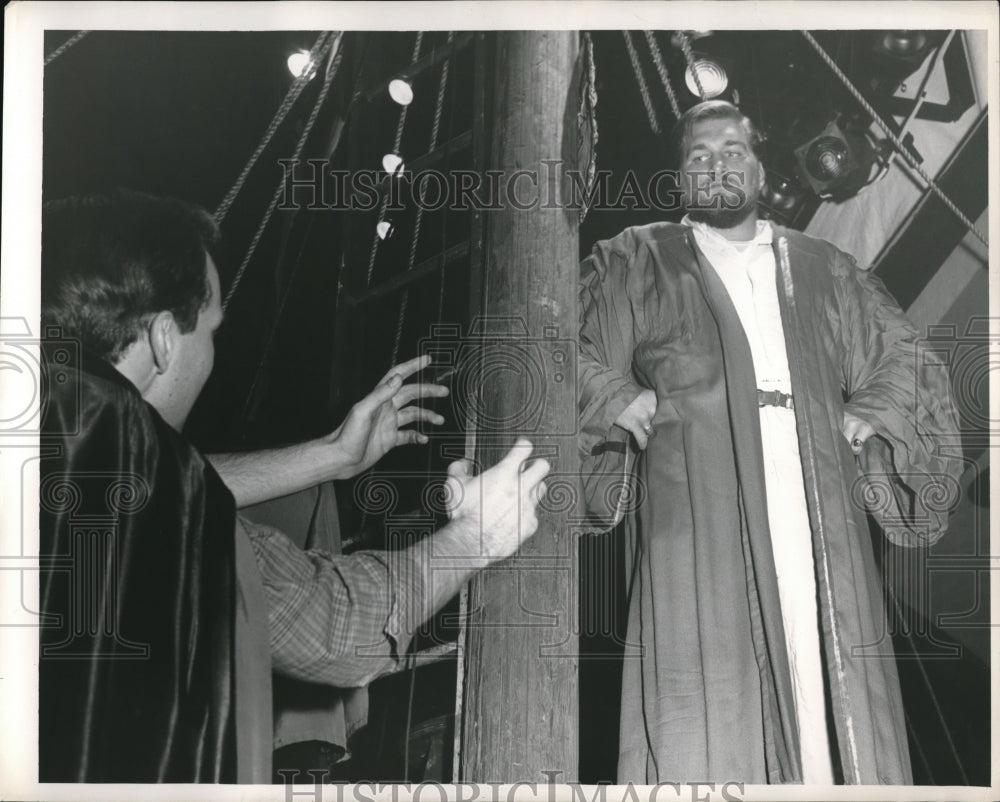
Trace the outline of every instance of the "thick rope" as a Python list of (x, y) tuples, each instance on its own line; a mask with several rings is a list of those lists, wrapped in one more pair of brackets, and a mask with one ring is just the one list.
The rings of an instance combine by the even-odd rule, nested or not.
[[(399, 154), (409, 105), (402, 105), (394, 140), (393, 153)], [(381, 239), (376, 231), (370, 252), (368, 265), (366, 286), (370, 287), (379, 245)], [(422, 44), (423, 32), (418, 31), (416, 35), (413, 52), (411, 58), (411, 63), (416, 62), (419, 56)], [(386, 192), (379, 210), (378, 222), (384, 222), (391, 192)], [(389, 181), (395, 180), (394, 176), (390, 176)]]
[(652, 31), (647, 30), (643, 31), (652, 54), (655, 66), (671, 106), (672, 111), (675, 117), (679, 119), (681, 115), (679, 104), (676, 94), (670, 82), (668, 73), (659, 47)]
[[(450, 59), (445, 59), (442, 64), (441, 73), (428, 152), (433, 152), (437, 145), (441, 119), (449, 72)], [(413, 236), (411, 240), (407, 269), (407, 273), (413, 269), (419, 240), (424, 209), (423, 206), (425, 185), (420, 191), (420, 201), (417, 208)], [(402, 331), (408, 304), (409, 288), (403, 290), (390, 365), (395, 365), (397, 360), (401, 343)], [(447, 44), (451, 46), (453, 33), (449, 31)]]
[(914, 171), (925, 181), (927, 185), (956, 216), (983, 244), (988, 246), (988, 240), (964, 214), (951, 199), (946, 196), (936, 183), (919, 165), (899, 138), (887, 125), (872, 106), (854, 86), (845, 74), (809, 31), (802, 30), (803, 35), (851, 93), (866, 112), (879, 127)]
[(622, 32), (642, 99), (647, 115), (651, 130), (657, 134), (660, 132), (651, 100), (647, 84), (643, 75), (637, 52), (629, 31), (622, 31)]
[[(254, 236), (222, 305), (224, 311), (227, 307), (241, 280), (272, 215), (285, 190), (285, 180), (283, 176), (278, 182), (269, 205)], [(336, 62), (332, 69), (327, 70), (324, 82), (292, 156), (293, 163), (297, 162), (330, 89), (337, 71), (343, 51), (339, 48), (334, 58)]]
[(62, 44), (47, 55), (44, 60), (43, 66), (47, 66), (69, 49), (75, 45), (91, 32), (88, 30), (80, 30), (73, 35)]
[[(221, 224), (244, 185), (251, 171), (296, 101), (315, 73), (315, 69), (309, 67), (294, 80), (256, 148), (238, 177), (217, 208), (214, 216), (217, 224)], [(331, 47), (339, 47), (343, 32), (337, 32), (334, 38), (330, 41), (330, 32), (324, 32), (319, 35), (310, 52), (310, 66), (320, 63)]]
[(678, 31), (677, 34), (679, 43), (687, 64), (687, 66), (691, 73), (701, 101), (706, 100), (706, 94), (699, 75), (695, 65), (695, 59), (692, 50), (689, 37), (684, 31)]

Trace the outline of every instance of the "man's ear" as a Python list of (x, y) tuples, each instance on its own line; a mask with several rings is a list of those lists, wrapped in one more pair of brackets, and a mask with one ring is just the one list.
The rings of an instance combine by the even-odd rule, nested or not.
[(156, 372), (161, 374), (167, 371), (176, 351), (177, 339), (179, 332), (175, 319), (170, 311), (162, 311), (153, 317), (149, 326), (148, 333), (151, 351)]
[(767, 182), (767, 178), (766, 171), (763, 165), (760, 165), (759, 174), (759, 184), (758, 188), (762, 192)]

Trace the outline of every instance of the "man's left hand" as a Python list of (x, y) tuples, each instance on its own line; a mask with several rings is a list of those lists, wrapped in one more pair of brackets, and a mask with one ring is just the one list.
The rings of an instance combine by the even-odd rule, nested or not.
[(865, 441), (875, 433), (874, 428), (869, 424), (863, 420), (845, 411), (842, 427), (842, 432), (850, 445), (852, 450), (855, 455), (860, 455)]
[(415, 443), (425, 444), (429, 438), (416, 430), (402, 428), (417, 421), (439, 425), (444, 422), (444, 417), (432, 411), (410, 403), (418, 399), (447, 396), (449, 390), (443, 385), (418, 383), (404, 384), (405, 380), (431, 363), (431, 356), (420, 356), (396, 366), (388, 372), (370, 394), (353, 406), (342, 425), (324, 440), (329, 444), (337, 447), (344, 462), (340, 478), (356, 476), (371, 467), (389, 451), (400, 445)]

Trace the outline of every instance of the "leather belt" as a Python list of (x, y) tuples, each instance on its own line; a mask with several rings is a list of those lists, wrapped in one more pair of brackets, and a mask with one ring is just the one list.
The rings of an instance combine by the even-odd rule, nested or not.
[(765, 391), (758, 388), (757, 392), (758, 407), (770, 406), (782, 407), (788, 409), (794, 409), (792, 394), (787, 394), (777, 390)]

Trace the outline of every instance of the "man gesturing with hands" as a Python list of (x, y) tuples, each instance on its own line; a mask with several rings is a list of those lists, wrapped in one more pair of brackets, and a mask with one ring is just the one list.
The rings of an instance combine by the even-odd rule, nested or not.
[[(474, 572), (513, 553), (537, 527), (535, 511), (550, 466), (543, 459), (527, 464), (533, 446), (523, 439), (498, 464), (475, 477), (468, 462), (453, 463), (446, 481), (450, 522), (439, 531), (404, 551), (343, 554), (302, 550), (279, 530), (237, 516), (236, 508), (282, 496), (324, 481), (358, 475), (399, 444), (426, 442), (425, 436), (405, 427), (413, 422), (441, 423), (441, 416), (412, 402), (447, 393), (437, 385), (404, 382), (430, 362), (420, 357), (393, 368), (332, 434), (296, 446), (246, 454), (205, 457), (182, 435), (184, 424), (214, 365), (213, 335), (223, 320), (215, 255), (219, 232), (208, 213), (187, 204), (127, 191), (48, 204), (42, 219), (42, 318), (55, 351), (73, 342), (80, 352), (79, 366), (48, 365), (54, 378), (45, 388), (40, 503), (40, 590), (39, 775), (42, 782), (270, 782), (271, 773), (271, 673), (343, 687), (362, 685), (399, 663), (417, 626), (452, 596)], [(80, 530), (77, 516), (109, 513), (115, 514), (106, 531)], [(94, 563), (83, 566), (64, 567), (82, 546)], [(87, 611), (98, 619), (89, 628), (72, 625)]]

